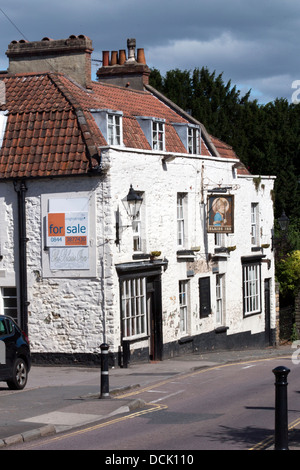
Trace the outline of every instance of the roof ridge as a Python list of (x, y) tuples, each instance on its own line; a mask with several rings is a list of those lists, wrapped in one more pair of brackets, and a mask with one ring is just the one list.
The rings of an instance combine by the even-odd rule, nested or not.
[(115, 88), (119, 89), (123, 91), (130, 92), (138, 94), (145, 94), (149, 95), (151, 93), (148, 91), (144, 90), (140, 90), (131, 88), (127, 88), (123, 86), (110, 83), (107, 83), (99, 81), (92, 81), (92, 86), (94, 85), (98, 85), (103, 86), (109, 88)]
[(219, 142), (221, 143), (219, 144), (223, 144), (224, 147), (230, 149), (234, 150), (232, 146), (228, 144), (218, 137), (214, 136), (215, 135), (210, 134), (211, 137)]

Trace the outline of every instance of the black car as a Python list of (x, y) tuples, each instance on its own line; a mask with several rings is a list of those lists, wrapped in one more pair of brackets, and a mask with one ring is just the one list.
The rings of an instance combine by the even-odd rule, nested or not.
[(5, 381), (10, 389), (17, 390), (21, 390), (26, 386), (29, 371), (31, 366), (30, 349), (28, 338), (26, 336), (12, 318), (0, 314), (0, 381)]

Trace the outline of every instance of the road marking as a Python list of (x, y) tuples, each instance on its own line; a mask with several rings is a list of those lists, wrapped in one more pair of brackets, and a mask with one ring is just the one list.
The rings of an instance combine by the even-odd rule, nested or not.
[[(262, 441), (258, 443), (248, 450), (264, 450), (268, 447), (272, 445), (274, 445), (274, 435), (268, 437)], [(300, 418), (299, 418), (295, 420), (288, 425), (288, 431), (290, 431), (292, 430), (300, 424)]]
[(154, 400), (150, 402), (151, 404), (156, 403), (158, 402), (166, 399), (179, 394), (184, 392), (186, 390), (181, 390), (179, 391), (178, 391), (174, 393), (168, 395), (160, 398), (156, 400)]
[[(235, 362), (218, 365), (209, 367), (191, 372), (184, 374), (177, 374), (181, 378), (192, 377), (196, 375), (207, 373), (211, 371), (218, 370), (225, 368), (241, 365), (269, 361), (277, 360), (282, 359), (291, 359), (290, 357), (282, 356), (274, 357), (248, 360), (243, 362)], [(138, 390), (125, 393), (115, 397), (116, 399), (123, 398), (139, 394), (147, 391), (153, 388), (153, 384), (143, 388), (139, 388)], [(157, 383), (156, 386), (161, 386), (171, 382), (175, 378), (171, 379), (169, 378)]]
[(146, 414), (167, 409), (168, 407), (167, 405), (159, 404), (147, 404), (146, 402), (145, 406), (153, 405), (151, 408), (132, 413), (128, 415), (120, 417), (107, 421), (82, 429), (76, 431), (68, 432), (65, 434), (50, 438), (46, 440), (39, 443), (35, 442), (30, 445), (22, 447), (28, 449), (32, 447), (39, 447), (52, 442), (57, 441), (64, 440), (64, 439), (87, 433), (88, 432), (103, 428), (117, 423), (122, 422), (128, 419), (132, 419)]
[(84, 425), (89, 423), (93, 421), (96, 421), (103, 418), (103, 415), (91, 414), (76, 413), (53, 411), (55, 412), (50, 412), (45, 414), (21, 420), (21, 421), (26, 422), (46, 424), (51, 424), (59, 426), (75, 426)]
[(256, 366), (254, 363), (253, 365), (249, 365), (244, 367), (242, 367), (242, 369), (246, 369), (251, 368)]

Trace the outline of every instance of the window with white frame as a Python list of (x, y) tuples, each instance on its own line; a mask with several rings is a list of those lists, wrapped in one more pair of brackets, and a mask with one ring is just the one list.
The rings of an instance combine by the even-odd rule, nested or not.
[(8, 115), (7, 116), (7, 111), (0, 111), (0, 148), (2, 147), (5, 131), (7, 123)]
[(165, 147), (165, 131), (164, 122), (155, 120), (153, 120), (152, 123), (152, 146), (153, 150), (161, 150), (163, 151)]
[(140, 210), (133, 219), (132, 225), (133, 233), (133, 251), (140, 251), (142, 250), (141, 229), (141, 219)]
[(258, 263), (248, 264), (243, 264), (243, 297), (244, 311), (244, 315), (248, 315), (258, 313), (261, 311), (261, 277), (260, 264)]
[(139, 277), (137, 278), (121, 280), (121, 314), (123, 338), (130, 339), (143, 336), (143, 335), (147, 334), (147, 321), (146, 298), (146, 277)]
[(108, 114), (107, 117), (107, 125), (108, 133), (107, 131), (108, 139), (108, 144), (111, 145), (121, 145), (121, 141), (122, 137), (121, 132), (121, 124), (122, 118), (120, 115), (114, 114)]
[[(140, 252), (146, 249), (145, 244), (146, 244), (145, 237), (146, 234), (145, 229), (145, 211), (144, 209), (145, 205), (144, 202), (140, 209), (134, 217), (132, 222), (133, 238), (133, 251), (136, 252)], [(137, 191), (135, 192), (144, 199), (142, 200), (145, 201), (145, 195), (143, 192)]]
[(223, 296), (224, 290), (224, 275), (216, 275), (216, 323), (219, 324), (223, 324), (224, 318), (224, 306), (223, 308), (224, 302)]
[(214, 234), (214, 242), (216, 247), (220, 248), (222, 247), (223, 249), (226, 245), (225, 238), (225, 234), (223, 233), (218, 232)]
[(187, 195), (183, 193), (178, 193), (177, 196), (177, 243), (178, 247), (184, 247), (185, 241), (185, 223), (186, 203)]
[(184, 146), (189, 154), (201, 154), (201, 141), (200, 137), (201, 135), (201, 131), (200, 126), (194, 124), (188, 123), (173, 123), (173, 127), (174, 127), (178, 135)]
[(258, 203), (251, 203), (251, 244), (257, 246), (259, 243), (259, 207)]
[(123, 145), (123, 139), (122, 120), (123, 112), (119, 111), (107, 109), (92, 109), (91, 112), (94, 119), (108, 145)]
[(17, 297), (17, 289), (14, 287), (2, 287), (1, 292), (2, 312), (3, 314), (12, 318), (16, 321), (18, 320)]
[(199, 129), (194, 127), (190, 127), (189, 125), (188, 130), (188, 146), (187, 151), (188, 149), (189, 154), (197, 154), (201, 153), (199, 151), (200, 146), (199, 145)]
[(187, 325), (188, 319), (188, 281), (179, 281), (179, 295), (180, 317), (180, 330), (181, 334), (186, 334), (188, 329)]

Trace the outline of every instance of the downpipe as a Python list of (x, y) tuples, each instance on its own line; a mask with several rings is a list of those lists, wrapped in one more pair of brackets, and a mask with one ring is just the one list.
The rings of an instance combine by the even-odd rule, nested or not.
[(20, 303), (20, 325), (25, 334), (28, 335), (28, 306), (29, 304), (27, 294), (27, 250), (26, 246), (28, 240), (26, 236), (26, 217), (25, 196), (27, 189), (25, 181), (14, 181), (14, 188), (17, 193), (18, 201), (18, 226), (19, 248), (19, 281)]

